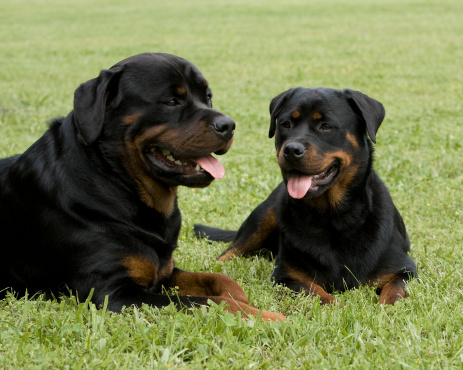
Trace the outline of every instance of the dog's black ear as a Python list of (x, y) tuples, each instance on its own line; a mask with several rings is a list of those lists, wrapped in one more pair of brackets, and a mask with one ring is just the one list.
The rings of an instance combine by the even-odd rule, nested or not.
[(269, 131), (269, 138), (271, 138), (275, 135), (276, 127), (276, 118), (278, 114), (281, 110), (289, 95), (294, 89), (290, 89), (288, 90), (283, 92), (278, 95), (272, 99), (269, 109), (270, 111), (271, 119)]
[(385, 116), (385, 110), (382, 104), (378, 101), (360, 92), (348, 89), (344, 89), (343, 93), (347, 100), (350, 105), (356, 114), (364, 120), (368, 134), (373, 142), (376, 143), (376, 134)]
[(103, 70), (97, 78), (90, 80), (80, 85), (74, 93), (74, 116), (76, 125), (81, 138), (85, 145), (90, 145), (98, 138), (102, 130), (106, 107), (110, 100), (116, 95), (120, 76), (123, 69), (122, 65), (107, 70)]

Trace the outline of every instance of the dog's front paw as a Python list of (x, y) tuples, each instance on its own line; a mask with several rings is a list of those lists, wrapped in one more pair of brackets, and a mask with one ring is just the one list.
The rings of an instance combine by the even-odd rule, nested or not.
[(232, 259), (237, 255), (235, 251), (233, 249), (225, 251), (222, 255), (221, 254), (217, 260), (220, 261), (227, 261)]
[(287, 317), (279, 313), (277, 313), (266, 311), (262, 311), (261, 316), (260, 315), (261, 320), (268, 321), (276, 322), (277, 321), (284, 321), (286, 318)]

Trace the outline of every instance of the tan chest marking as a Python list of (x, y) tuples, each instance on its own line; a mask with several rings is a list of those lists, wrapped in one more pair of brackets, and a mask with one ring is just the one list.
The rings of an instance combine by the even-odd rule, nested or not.
[(151, 287), (155, 283), (157, 276), (157, 266), (155, 262), (142, 256), (131, 255), (125, 257), (123, 263), (127, 270), (128, 275), (130, 276), (135, 283), (144, 287), (147, 288)]

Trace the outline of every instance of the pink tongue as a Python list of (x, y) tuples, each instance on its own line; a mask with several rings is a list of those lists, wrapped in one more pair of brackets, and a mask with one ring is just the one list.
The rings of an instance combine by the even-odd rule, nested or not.
[(215, 158), (211, 155), (208, 155), (208, 156), (200, 158), (194, 159), (194, 163), (195, 162), (212, 176), (217, 179), (220, 179), (224, 177), (225, 173), (225, 171), (221, 163)]
[(293, 173), (290, 176), (288, 181), (287, 188), (289, 194), (292, 198), (299, 199), (303, 198), (305, 196), (311, 185), (313, 177), (305, 175)]

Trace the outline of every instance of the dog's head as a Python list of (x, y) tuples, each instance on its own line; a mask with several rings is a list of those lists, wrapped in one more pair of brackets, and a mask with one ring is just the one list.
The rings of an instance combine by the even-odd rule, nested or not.
[(235, 125), (234, 121), (220, 112), (212, 108), (212, 93), (205, 78), (195, 66), (183, 58), (167, 54), (155, 54), (147, 53), (134, 56), (120, 62), (108, 70), (103, 70), (98, 77), (83, 84), (76, 90), (74, 102), (74, 121), (81, 143), (87, 147), (96, 146), (114, 170), (129, 175), (136, 185), (143, 201), (156, 209), (164, 200), (160, 193), (174, 193), (178, 185), (193, 187), (206, 187), (215, 178), (224, 177), (224, 168), (210, 153), (223, 154), (227, 152), (233, 140)]
[(381, 103), (357, 91), (322, 88), (295, 88), (284, 92), (273, 99), (270, 105), (271, 121), (269, 133), (270, 138), (274, 136), (279, 165), (290, 196), (295, 199), (322, 200), (317, 204), (335, 207), (342, 201), (347, 189), (359, 171), (369, 163), (371, 150), (368, 136), (376, 143), (376, 133), (385, 115), (385, 111)]

